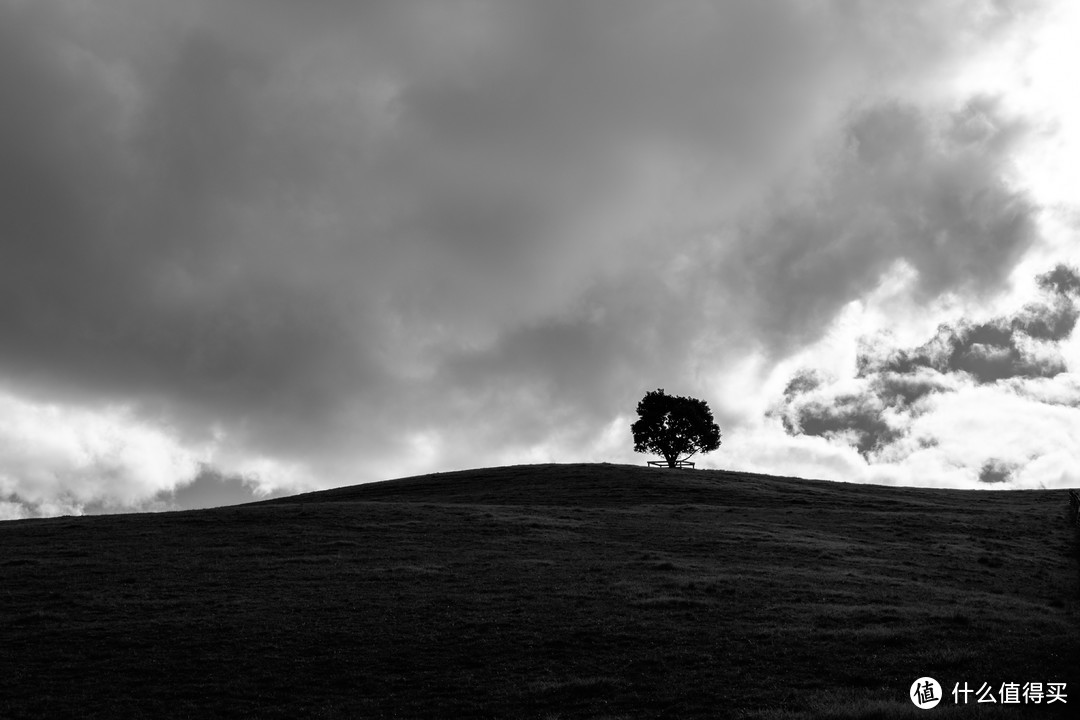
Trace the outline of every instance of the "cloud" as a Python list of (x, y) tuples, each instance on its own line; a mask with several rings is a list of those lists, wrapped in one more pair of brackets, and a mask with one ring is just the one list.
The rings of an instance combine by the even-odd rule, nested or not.
[(1078, 311), (1075, 304), (1074, 284), (1080, 281), (1075, 270), (1059, 264), (1055, 269), (1039, 277), (1039, 285), (1053, 297), (1049, 302), (1029, 304), (1012, 317), (996, 318), (984, 323), (961, 322), (955, 325), (942, 324), (932, 340), (913, 350), (898, 350), (883, 358), (865, 354), (859, 360), (859, 373), (864, 376), (872, 373), (889, 372), (905, 375), (920, 367), (933, 369), (941, 373), (961, 372), (970, 374), (978, 383), (990, 383), (1013, 377), (1052, 377), (1066, 371), (1064, 360), (1052, 353), (1047, 345), (1065, 339), (1075, 327)]
[(9, 516), (80, 514), (93, 503), (111, 511), (149, 501), (154, 492), (168, 491), (189, 481), (198, 468), (198, 458), (174, 441), (167, 428), (150, 428), (120, 408), (94, 412), (72, 407), (30, 404), (4, 393), (0, 398), (0, 465), (0, 497)]
[(874, 404), (864, 397), (849, 395), (842, 395), (829, 404), (815, 403), (800, 406), (796, 421), (787, 420), (784, 428), (793, 434), (798, 432), (835, 439), (850, 438), (861, 454), (867, 455), (896, 439), (901, 434), (885, 421), (881, 407)]
[(252, 479), (241, 476), (225, 476), (209, 467), (204, 467), (192, 482), (180, 486), (168, 493), (160, 493), (157, 499), (161, 502), (167, 502), (172, 508), (184, 510), (217, 507), (264, 500), (282, 493), (260, 492)]
[(991, 485), (1014, 488), (1065, 487), (1075, 483), (1075, 464), (1070, 460), (1079, 449), (1074, 438), (1080, 427), (1080, 413), (1074, 408), (1042, 404), (985, 385), (968, 387), (935, 398), (933, 410), (914, 419), (906, 436), (874, 457), (876, 466), (907, 478), (922, 476), (922, 483), (933, 484), (952, 475), (960, 487), (988, 487), (987, 479), (998, 479)]
[(779, 418), (785, 431), (790, 435), (820, 436), (856, 448), (860, 455), (868, 459), (905, 435), (909, 421), (926, 409), (926, 403), (922, 400), (933, 393), (955, 389), (955, 383), (935, 372), (921, 371), (909, 374), (883, 373), (870, 378), (862, 377), (843, 382), (833, 378), (825, 378), (811, 370), (801, 370), (789, 383), (780, 402), (769, 411), (770, 416)]
[[(262, 491), (309, 488), (516, 458), (574, 459), (610, 446), (612, 424), (651, 386), (697, 395), (749, 356), (769, 367), (820, 338), (842, 307), (868, 293), (898, 261), (915, 269), (914, 296), (926, 302), (951, 293), (991, 297), (1038, 238), (1037, 203), (1016, 181), (1013, 160), (1039, 129), (1000, 97), (964, 81), (966, 71), (1023, 35), (1041, 16), (1041, 3), (955, 2), (933, 6), (727, 2), (349, 2), (221, 2), (0, 0), (0, 87), (11, 100), (0, 118), (0, 382), (20, 406), (116, 422), (169, 439), (158, 452), (188, 458), (175, 473), (119, 482), (85, 469), (46, 485), (14, 454), (3, 468), (10, 495), (34, 504), (52, 494), (114, 505), (164, 497), (189, 483), (213, 488), (209, 477), (238, 478)], [(1038, 348), (1071, 328), (1071, 316), (1034, 309), (1004, 330), (1033, 344), (1002, 345), (989, 329), (972, 329), (956, 359), (977, 376), (1050, 376), (1056, 366)], [(891, 421), (875, 421), (927, 395), (936, 379), (897, 371), (869, 406), (857, 399), (798, 420), (823, 433), (850, 433), (867, 452), (887, 441)], [(761, 401), (747, 388), (744, 406)]]
[[(1016, 483), (1025, 470), (1046, 456), (1058, 456), (1067, 444), (1060, 431), (1037, 433), (1034, 428), (1060, 423), (1062, 427), (1078, 424), (1075, 379), (1055, 345), (1068, 339), (1075, 324), (1080, 275), (1074, 268), (1061, 264), (1036, 279), (1047, 297), (1043, 303), (1029, 303), (1014, 314), (979, 323), (941, 324), (934, 338), (915, 349), (876, 349), (864, 341), (864, 353), (857, 358), (855, 376), (849, 380), (825, 379), (810, 368), (794, 374), (773, 411), (789, 434), (819, 436), (855, 447), (868, 463), (910, 464), (915, 456), (932, 456), (957, 467), (973, 467), (980, 484)], [(986, 456), (987, 448), (1006, 447), (1009, 458)], [(1000, 435), (1013, 435), (1005, 443)]]
[(1010, 156), (1027, 131), (1022, 121), (1003, 116), (997, 101), (980, 96), (951, 111), (930, 112), (915, 106), (893, 103), (875, 104), (851, 119), (822, 174), (812, 175), (812, 186), (792, 197), (768, 197), (755, 220), (744, 224), (740, 245), (717, 266), (733, 301), (748, 309), (744, 324), (784, 351), (815, 338), (844, 304), (871, 291), (896, 261), (903, 261), (916, 272), (915, 295), (926, 301), (946, 292), (989, 293), (1001, 286), (1018, 259), (1037, 238), (1034, 201), (1013, 187), (1009, 175)]
[(989, 484), (1005, 483), (1010, 480), (1015, 470), (1015, 467), (997, 460), (990, 459), (986, 461), (981, 468), (978, 477), (979, 482)]

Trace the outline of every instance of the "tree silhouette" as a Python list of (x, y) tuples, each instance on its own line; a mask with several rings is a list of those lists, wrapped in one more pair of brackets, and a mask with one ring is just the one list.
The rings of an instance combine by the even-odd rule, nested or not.
[[(670, 467), (676, 467), (678, 462), (686, 460), (698, 452), (710, 452), (720, 447), (720, 429), (715, 422), (711, 411), (704, 401), (690, 397), (670, 396), (661, 389), (647, 393), (637, 406), (638, 419), (631, 427), (635, 443), (634, 452), (646, 452), (662, 455)], [(680, 458), (684, 453), (689, 453), (686, 457)]]
[[(652, 452), (664, 457), (669, 467), (675, 467), (677, 463), (692, 458), (697, 452), (711, 452), (720, 446), (720, 427), (713, 420), (713, 412), (704, 401), (693, 397), (682, 397), (665, 394), (663, 388), (645, 394), (641, 402), (637, 404), (637, 421), (629, 427), (634, 436), (634, 452)], [(678, 457), (689, 452), (685, 458)]]

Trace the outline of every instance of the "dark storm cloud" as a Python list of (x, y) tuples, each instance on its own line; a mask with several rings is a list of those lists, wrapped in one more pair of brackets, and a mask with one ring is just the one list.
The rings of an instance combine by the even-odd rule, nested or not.
[(946, 391), (949, 386), (933, 373), (910, 373), (882, 372), (873, 378), (871, 386), (873, 392), (882, 402), (884, 407), (904, 409), (913, 407), (922, 398), (932, 393)]
[(1080, 277), (1075, 269), (1060, 263), (1053, 270), (1041, 275), (1037, 279), (1039, 286), (1043, 289), (1063, 297), (1074, 297), (1080, 294)]
[(999, 460), (992, 459), (985, 462), (981, 468), (978, 477), (978, 482), (986, 484), (991, 484), (1008, 483), (1016, 469), (1014, 466)]
[(259, 228), (258, 213), (291, 202), (301, 209), (317, 187), (318, 146), (273, 98), (268, 60), (232, 49), (210, 35), (193, 31), (167, 50), (168, 61), (127, 118), (122, 99), (108, 96), (106, 69), (60, 62), (47, 34), (27, 33), (21, 22), (35, 9), (6, 6), (3, 67), (19, 71), (16, 113), (5, 113), (0, 130), (13, 159), (0, 168), (5, 200), (0, 217), (0, 270), (4, 299), (0, 315), (5, 373), (44, 395), (59, 384), (70, 384), (69, 393), (126, 397), (139, 402), (195, 407), (228, 418), (238, 413), (271, 414), (287, 408), (298, 419), (317, 415), (344, 383), (373, 379), (362, 355), (349, 336), (333, 297), (282, 271), (281, 265), (300, 258), (305, 248), (282, 249), (289, 242), (305, 243), (301, 227), (277, 211), (278, 228)]
[[(959, 385), (957, 378), (969, 377), (978, 386), (1016, 379), (1051, 379), (1068, 370), (1062, 357), (1052, 352), (1054, 342), (1066, 339), (1076, 323), (1077, 309), (1075, 303), (1080, 277), (1075, 269), (1062, 265), (1038, 277), (1038, 284), (1048, 296), (1046, 302), (1029, 304), (1016, 314), (982, 323), (941, 324), (934, 338), (916, 349), (897, 350), (878, 356), (868, 349), (857, 357), (859, 392), (838, 394), (810, 369), (798, 372), (787, 385), (781, 405), (774, 412), (780, 416), (787, 433), (834, 437), (843, 432), (853, 433), (858, 451), (866, 457), (904, 436), (906, 426), (926, 409), (921, 401), (932, 394), (953, 392)], [(1009, 479), (996, 465), (979, 476), (983, 482), (997, 482)], [(1044, 343), (1044, 352), (1035, 353), (1032, 340)]]
[(860, 359), (860, 373), (864, 375), (884, 370), (900, 374), (909, 374), (917, 368), (930, 368), (942, 373), (962, 372), (970, 374), (978, 383), (991, 383), (1011, 377), (1052, 377), (1066, 370), (1064, 363), (1060, 359), (1030, 356), (1017, 342), (1024, 336), (1019, 327), (1011, 327), (1003, 321), (989, 323), (948, 325), (940, 326), (935, 339), (912, 351), (900, 350), (879, 365), (865, 356)]
[(1078, 313), (1074, 296), (1078, 276), (1074, 269), (1059, 264), (1054, 270), (1039, 277), (1039, 284), (1051, 297), (1049, 302), (1029, 304), (1014, 316), (997, 318), (983, 323), (942, 324), (933, 339), (916, 349), (896, 351), (882, 360), (863, 354), (858, 361), (860, 377), (883, 372), (909, 374), (917, 368), (930, 368), (940, 373), (967, 372), (979, 383), (990, 383), (1013, 377), (1052, 377), (1066, 370), (1063, 359), (1036, 355), (1029, 352), (1025, 340), (1058, 341), (1067, 337), (1075, 326)]
[(1023, 122), (1002, 115), (996, 101), (978, 97), (951, 114), (932, 114), (913, 106), (891, 103), (876, 105), (855, 116), (847, 126), (843, 144), (837, 148), (825, 182), (815, 176), (816, 186), (791, 202), (782, 197), (765, 201), (761, 223), (744, 226), (739, 254), (720, 271), (733, 299), (750, 309), (746, 324), (765, 331), (780, 348), (814, 338), (842, 305), (872, 289), (891, 265), (901, 259), (917, 271), (917, 292), (927, 300), (947, 290), (987, 293), (999, 287), (1018, 259), (1036, 238), (1034, 202), (1009, 182), (1009, 166), (1015, 146), (1027, 133)]
[(798, 396), (812, 391), (821, 386), (824, 381), (817, 372), (808, 369), (804, 369), (797, 372), (791, 379), (786, 386), (783, 392), (784, 397), (789, 400), (793, 399)]
[(801, 434), (844, 439), (845, 434), (853, 436), (855, 446), (862, 455), (867, 456), (898, 438), (902, 434), (891, 427), (882, 417), (882, 406), (874, 402), (874, 398), (868, 396), (842, 395), (828, 403), (812, 402), (798, 406), (792, 415), (784, 414), (782, 418), (785, 430), (790, 434)]
[(781, 403), (770, 411), (771, 415), (779, 417), (785, 431), (790, 435), (820, 436), (853, 446), (863, 457), (868, 458), (905, 435), (905, 419), (920, 414), (919, 401), (931, 393), (950, 391), (951, 384), (937, 373), (923, 369), (909, 373), (881, 372), (860, 383), (855, 391), (836, 387), (830, 380), (811, 370), (804, 369), (796, 373), (786, 386)]
[[(0, 386), (21, 398), (91, 408), (121, 405), (186, 446), (214, 445), (214, 451), (176, 465), (215, 462), (227, 478), (276, 463), (322, 482), (359, 481), (442, 463), (484, 464), (492, 449), (584, 448), (649, 387), (701, 387), (703, 378), (759, 348), (778, 355), (819, 334), (843, 304), (867, 291), (898, 258), (917, 269), (921, 294), (992, 290), (1032, 240), (1032, 202), (1005, 181), (1011, 156), (1029, 128), (987, 98), (943, 100), (929, 91), (1026, 17), (1029, 6), (963, 3), (926, 9), (870, 3), (434, 2), (189, 2), (106, 0), (94, 3), (0, 1), (0, 88), (8, 99), (0, 125)], [(1068, 319), (1040, 315), (1022, 322), (1031, 337), (1062, 332)], [(881, 436), (860, 404), (851, 402), (849, 429)], [(147, 493), (172, 489), (164, 478)]]

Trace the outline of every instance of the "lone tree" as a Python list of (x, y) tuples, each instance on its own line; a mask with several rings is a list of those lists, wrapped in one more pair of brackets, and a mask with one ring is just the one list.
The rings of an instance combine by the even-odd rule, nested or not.
[[(634, 451), (662, 455), (671, 468), (677, 467), (677, 463), (687, 460), (699, 451), (705, 453), (715, 450), (720, 446), (720, 429), (715, 422), (711, 411), (704, 401), (689, 397), (669, 396), (661, 389), (647, 393), (637, 406), (638, 419), (631, 427), (635, 443)], [(684, 453), (689, 453), (686, 457), (680, 458)]]

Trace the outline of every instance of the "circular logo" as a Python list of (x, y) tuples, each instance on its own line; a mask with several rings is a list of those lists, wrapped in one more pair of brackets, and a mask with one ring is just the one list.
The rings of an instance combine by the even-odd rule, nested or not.
[(921, 677), (912, 684), (910, 689), (909, 696), (913, 703), (921, 709), (929, 709), (938, 705), (942, 697), (940, 684), (934, 679), (930, 677)]

